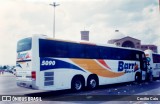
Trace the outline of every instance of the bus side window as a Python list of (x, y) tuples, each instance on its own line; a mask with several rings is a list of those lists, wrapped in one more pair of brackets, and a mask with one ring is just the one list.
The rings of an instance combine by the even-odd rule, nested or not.
[(84, 46), (80, 44), (69, 43), (68, 48), (69, 54), (69, 58), (84, 58), (85, 54), (84, 53)]
[(118, 61), (119, 60), (126, 60), (126, 50), (120, 49), (118, 49), (116, 53)]
[(86, 45), (85, 48), (85, 52), (86, 58), (97, 59), (99, 59), (99, 51), (98, 47), (89, 45)]
[(68, 44), (64, 42), (56, 42), (54, 49), (51, 49), (55, 51), (55, 57), (68, 57)]
[(99, 57), (102, 59), (110, 59), (110, 58), (109, 55), (110, 57), (110, 52), (109, 48), (104, 48), (106, 47), (102, 48), (104, 47), (100, 47), (99, 52)]
[(110, 48), (109, 52), (110, 50), (110, 53), (109, 58), (113, 60), (116, 60), (119, 52), (117, 52), (114, 48)]
[(152, 54), (153, 58), (153, 63), (160, 63), (160, 55), (156, 54)]
[(40, 57), (53, 57), (55, 55), (55, 51), (54, 48), (55, 50), (55, 46), (54, 42), (47, 40), (40, 39), (39, 42), (39, 51)]

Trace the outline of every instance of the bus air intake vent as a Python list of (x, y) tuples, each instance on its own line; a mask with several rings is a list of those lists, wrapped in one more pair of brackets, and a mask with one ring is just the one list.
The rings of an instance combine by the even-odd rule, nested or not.
[(49, 86), (54, 85), (54, 72), (45, 72), (44, 75), (44, 86)]

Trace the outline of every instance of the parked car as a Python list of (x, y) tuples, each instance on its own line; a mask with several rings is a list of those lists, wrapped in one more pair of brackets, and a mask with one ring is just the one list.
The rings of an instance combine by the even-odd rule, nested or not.
[(0, 69), (0, 74), (3, 74), (4, 72), (4, 70), (2, 69)]
[(14, 68), (13, 67), (12, 72), (15, 76), (16, 74), (16, 69)]

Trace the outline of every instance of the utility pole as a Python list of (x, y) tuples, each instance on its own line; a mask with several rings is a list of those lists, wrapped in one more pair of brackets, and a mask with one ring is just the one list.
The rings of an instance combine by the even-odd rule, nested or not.
[(160, 12), (160, 0), (158, 1), (159, 3), (159, 14)]
[(52, 2), (54, 3), (49, 5), (53, 6), (54, 10), (53, 17), (53, 38), (55, 38), (55, 10), (56, 6), (59, 6), (61, 4), (56, 4), (56, 2)]

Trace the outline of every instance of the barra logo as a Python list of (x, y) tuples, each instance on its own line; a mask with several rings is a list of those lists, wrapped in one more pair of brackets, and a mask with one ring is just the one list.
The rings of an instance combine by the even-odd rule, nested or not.
[(20, 53), (22, 54), (18, 53), (17, 58), (19, 60), (24, 60), (30, 58), (30, 57), (29, 53)]
[(138, 65), (137, 65), (135, 61), (135, 63), (131, 63), (130, 61), (130, 63), (126, 63), (122, 61), (119, 61), (118, 66), (118, 71), (123, 71), (124, 69), (126, 73), (133, 72), (137, 70), (138, 69)]
[(57, 63), (55, 61), (51, 61), (50, 59), (50, 61), (46, 60), (42, 60), (42, 61), (41, 65), (44, 66), (53, 66)]

